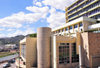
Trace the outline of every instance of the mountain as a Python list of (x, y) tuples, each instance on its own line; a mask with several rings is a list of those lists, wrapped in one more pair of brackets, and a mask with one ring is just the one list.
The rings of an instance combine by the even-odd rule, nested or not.
[(1, 38), (0, 39), (0, 45), (11, 44), (17, 44), (18, 45), (20, 40), (21, 40), (26, 36), (20, 35), (13, 37)]

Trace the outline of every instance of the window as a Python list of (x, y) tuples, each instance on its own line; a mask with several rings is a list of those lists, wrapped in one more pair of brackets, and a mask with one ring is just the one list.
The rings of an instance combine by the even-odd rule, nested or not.
[(66, 26), (66, 31), (68, 31), (68, 28)]
[(72, 63), (77, 62), (79, 62), (79, 55), (76, 54), (76, 43), (73, 43), (72, 46)]
[(62, 29), (62, 33), (64, 30), (65, 29)]
[(76, 24), (75, 23), (74, 28), (77, 28), (79, 26)]
[(59, 64), (68, 63), (69, 63), (69, 43), (60, 43), (59, 50)]
[(66, 45), (69, 45), (69, 43), (66, 43)]
[(26, 45), (24, 44), (22, 45), (21, 46), (21, 54), (25, 59), (26, 55)]
[(81, 22), (79, 25), (80, 27), (84, 25), (82, 24)]
[(65, 43), (60, 43), (60, 45), (65, 45)]
[(70, 29), (72, 29), (72, 26), (70, 26)]
[(60, 32), (60, 31), (61, 30), (57, 31)]

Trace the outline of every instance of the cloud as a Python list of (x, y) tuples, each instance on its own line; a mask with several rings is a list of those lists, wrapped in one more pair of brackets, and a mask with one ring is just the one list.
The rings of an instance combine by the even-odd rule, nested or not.
[(49, 8), (47, 6), (43, 7), (30, 6), (28, 7), (26, 7), (26, 9), (35, 13), (44, 13), (48, 12)]
[[(0, 37), (4, 37), (7, 36), (12, 37), (10, 36), (22, 35), (20, 34), (25, 35), (30, 33), (34, 33), (34, 31), (33, 27), (27, 27), (28, 26), (23, 24), (27, 24), (30, 25), (34, 23), (35, 23), (39, 20), (42, 19), (46, 19), (49, 24), (48, 26), (52, 28), (53, 28), (63, 25), (65, 22), (65, 12), (62, 11), (64, 11), (66, 6), (67, 6), (76, 0), (42, 0), (44, 1), (38, 0), (34, 0), (33, 2), (33, 6), (26, 6), (25, 10), (26, 9), (27, 11), (31, 11), (29, 13), (25, 13), (23, 10), (23, 12), (19, 11), (18, 13), (15, 13), (11, 15), (4, 18), (0, 19), (0, 28), (8, 28), (8, 29), (4, 31), (8, 31), (10, 32), (6, 35), (4, 34), (0, 34)], [(21, 30), (26, 27), (27, 29)], [(0, 30), (1, 32), (3, 29)], [(60, 11), (57, 10), (59, 9)]]
[(54, 8), (58, 9), (65, 10), (65, 7), (69, 6), (71, 3), (75, 1), (76, 0), (46, 0), (42, 1), (43, 4), (48, 5)]
[(0, 34), (0, 38), (6, 37), (6, 35), (2, 34)]
[(40, 7), (42, 6), (41, 2), (37, 2), (34, 4)]
[(50, 27), (53, 28), (63, 25), (65, 22), (65, 13), (61, 12), (57, 12), (56, 9), (52, 8), (51, 8), (50, 12), (50, 16), (47, 18), (47, 22), (48, 22)]
[(33, 23), (39, 20), (42, 15), (43, 14), (37, 13), (31, 13), (25, 14), (24, 12), (20, 12), (15, 14), (14, 14), (10, 16), (0, 19), (0, 26), (3, 27), (16, 28), (20, 28), (24, 26), (21, 24), (26, 23), (30, 23), (28, 24)]
[(34, 33), (34, 28), (28, 28), (25, 30), (17, 30), (13, 33), (9, 33), (8, 35), (9, 37), (13, 37), (17, 35), (25, 35), (29, 34)]
[(0, 31), (4, 31), (5, 29), (4, 28), (0, 28)]
[(36, 14), (37, 13), (41, 15), (42, 16), (38, 16), (39, 20), (41, 18), (46, 18), (47, 14), (49, 10), (49, 7), (45, 6), (46, 7), (41, 7), (33, 6), (30, 6), (26, 7), (27, 10), (33, 12), (33, 14)]

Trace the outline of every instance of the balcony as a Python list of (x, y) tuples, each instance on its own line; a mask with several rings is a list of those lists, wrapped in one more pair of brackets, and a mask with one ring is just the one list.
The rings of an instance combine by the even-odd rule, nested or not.
[(88, 29), (91, 30), (100, 28), (100, 23), (96, 24), (95, 24), (88, 26)]
[[(94, 0), (92, 1), (87, 5), (82, 8), (81, 8), (74, 12), (68, 15), (69, 16), (70, 16), (76, 13), (76, 12), (80, 12), (79, 11), (86, 8), (92, 4), (97, 2), (99, 0)], [(89, 11), (91, 11), (96, 8), (100, 6), (100, 5), (98, 5), (94, 7), (93, 8), (88, 10)], [(83, 14), (86, 13), (86, 11), (83, 13), (82, 11)], [(82, 15), (82, 14), (81, 13), (81, 15)], [(72, 18), (73, 18), (73, 17), (72, 16)]]

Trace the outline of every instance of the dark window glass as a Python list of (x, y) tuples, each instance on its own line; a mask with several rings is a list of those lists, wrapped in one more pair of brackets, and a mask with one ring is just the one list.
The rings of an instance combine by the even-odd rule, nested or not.
[(84, 25), (82, 23), (78, 24), (80, 25), (80, 27)]
[(77, 23), (75, 26), (74, 24), (74, 28), (77, 28), (78, 27)]
[[(64, 46), (60, 45), (59, 48), (59, 64), (69, 63), (69, 46), (67, 45), (62, 45)], [(60, 44), (62, 44), (61, 42)]]
[(68, 28), (66, 28), (66, 31), (68, 31)]
[(73, 43), (72, 46), (72, 63), (77, 62), (79, 62), (79, 55), (76, 54), (76, 43)]
[(70, 26), (70, 29), (72, 29), (72, 26)]

